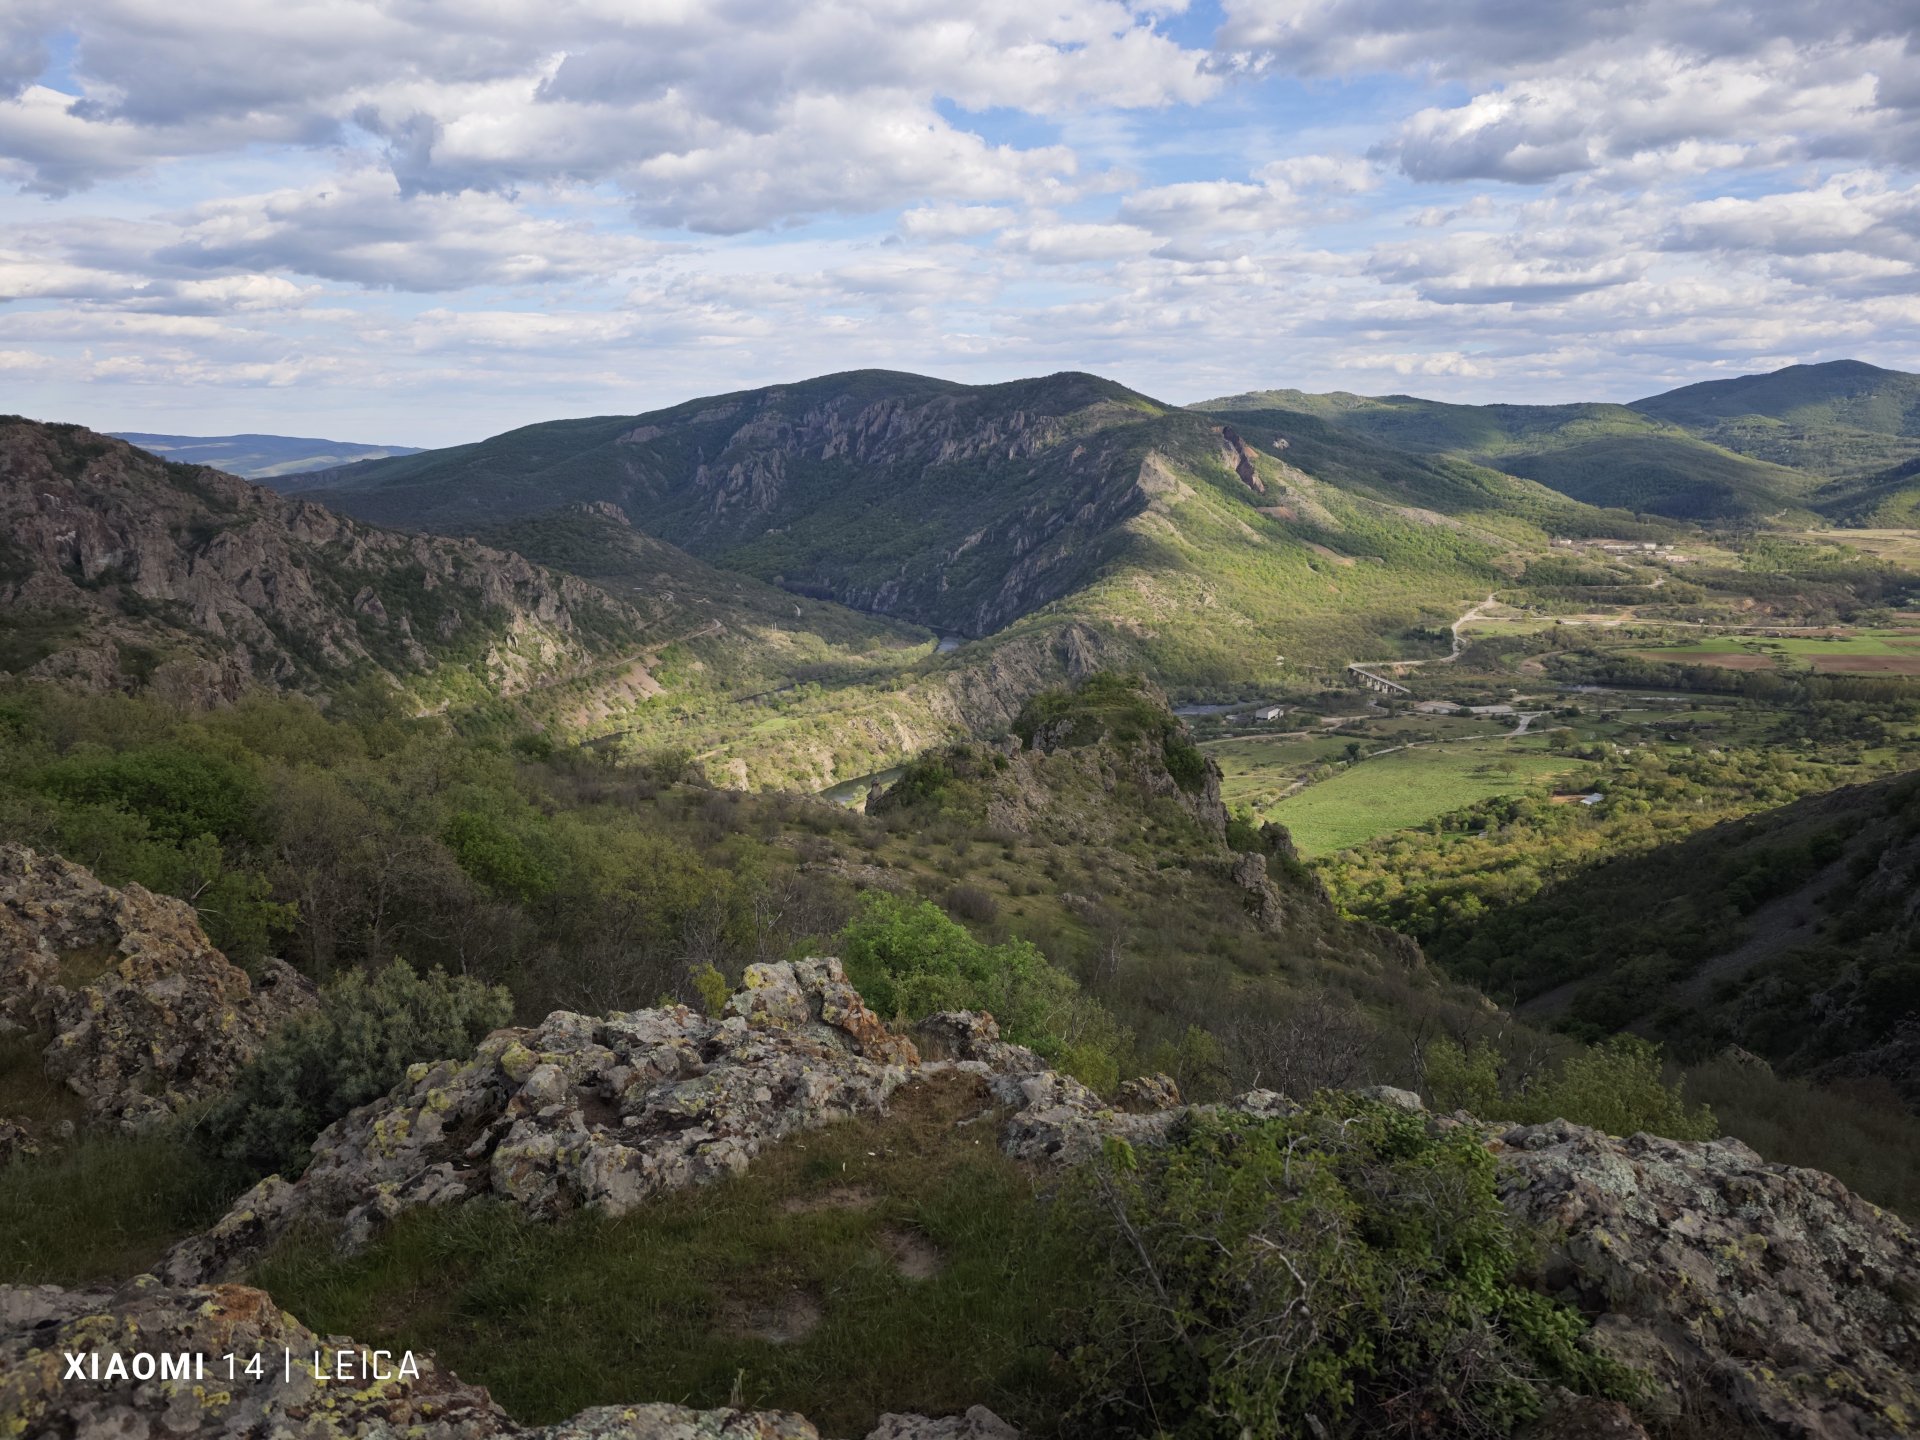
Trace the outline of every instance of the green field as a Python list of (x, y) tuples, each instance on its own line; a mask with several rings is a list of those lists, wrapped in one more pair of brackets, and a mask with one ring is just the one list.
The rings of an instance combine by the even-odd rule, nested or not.
[[(1287, 826), (1302, 854), (1310, 857), (1337, 852), (1386, 833), (1415, 826), (1490, 796), (1522, 790), (1542, 779), (1572, 770), (1579, 762), (1526, 742), (1412, 748), (1366, 760), (1271, 807), (1267, 816)], [(1508, 761), (1513, 767), (1510, 773), (1498, 768)]]
[(1831, 673), (1920, 675), (1920, 633), (1885, 629), (1860, 631), (1842, 635), (1794, 636), (1711, 636), (1688, 642), (1638, 649), (1630, 653), (1654, 660), (1698, 660), (1708, 664), (1730, 663), (1746, 669), (1783, 660), (1796, 669), (1811, 669)]

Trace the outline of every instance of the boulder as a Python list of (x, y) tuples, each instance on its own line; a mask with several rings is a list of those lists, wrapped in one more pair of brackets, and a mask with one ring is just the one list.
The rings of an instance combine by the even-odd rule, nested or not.
[(931, 1419), (915, 1415), (884, 1414), (865, 1440), (1020, 1440), (1020, 1432), (983, 1406), (975, 1405), (960, 1416)]
[(1116, 1095), (1115, 1108), (1132, 1113), (1153, 1113), (1178, 1107), (1183, 1103), (1177, 1082), (1163, 1072), (1122, 1082)]
[(10, 843), (0, 846), (0, 1020), (48, 1036), (43, 1068), (79, 1096), (93, 1119), (137, 1127), (163, 1119), (197, 1101), (223, 1092), (277, 1024), (315, 1003), (312, 987), (288, 965), (270, 960), (259, 986), (209, 942), (191, 905), (132, 884), (116, 890), (69, 861)]
[(1656, 1376), (1671, 1407), (1712, 1405), (1753, 1433), (1835, 1440), (1912, 1434), (1920, 1422), (1920, 1240), (1909, 1227), (1821, 1172), (1768, 1163), (1736, 1139), (1684, 1143), (1641, 1134), (1621, 1139), (1563, 1121), (1506, 1130), (1491, 1142), (1501, 1162), (1502, 1194), (1511, 1213), (1556, 1238), (1544, 1282), (1598, 1318), (1592, 1343)]
[(297, 1222), (336, 1228), (343, 1250), (361, 1249), (389, 1220), (408, 1209), (493, 1195), (544, 1218), (591, 1206), (617, 1216), (653, 1195), (741, 1172), (764, 1147), (799, 1132), (857, 1115), (879, 1113), (919, 1058), (910, 1041), (890, 1033), (853, 990), (835, 958), (748, 967), (747, 983), (717, 1021), (682, 1006), (593, 1017), (557, 1011), (535, 1028), (495, 1031), (466, 1059), (417, 1064), (391, 1093), (334, 1123), (314, 1142), (312, 1162), (296, 1183), (273, 1176), (243, 1196), (215, 1227), (176, 1246), (158, 1269), (171, 1281), (197, 1283), (228, 1277)]
[(1230, 867), (1230, 878), (1233, 884), (1245, 893), (1248, 912), (1258, 928), (1271, 933), (1285, 929), (1286, 910), (1278, 890), (1270, 878), (1265, 858), (1257, 852), (1248, 851), (1236, 855)]

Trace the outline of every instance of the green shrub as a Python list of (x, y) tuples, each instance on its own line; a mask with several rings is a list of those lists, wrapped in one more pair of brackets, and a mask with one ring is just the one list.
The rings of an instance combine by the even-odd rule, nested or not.
[(1439, 1110), (1465, 1109), (1481, 1119), (1537, 1123), (1560, 1118), (1620, 1136), (1644, 1131), (1675, 1139), (1704, 1140), (1719, 1134), (1717, 1118), (1706, 1105), (1688, 1109), (1681, 1084), (1665, 1082), (1659, 1048), (1640, 1037), (1621, 1035), (1569, 1057), (1553, 1071), (1517, 1088), (1503, 1086), (1499, 1052), (1483, 1042), (1469, 1050), (1448, 1039), (1430, 1043), (1425, 1052), (1428, 1090)]
[(878, 1013), (908, 1022), (944, 1010), (983, 1010), (993, 1014), (1007, 1040), (1027, 1046), (1097, 1088), (1118, 1083), (1118, 1053), (1126, 1041), (1112, 1017), (1067, 974), (1051, 965), (1032, 944), (1019, 938), (992, 947), (979, 941), (934, 904), (871, 891), (838, 939), (848, 978)]
[(261, 843), (270, 837), (267, 789), (252, 771), (235, 762), (174, 746), (158, 746), (115, 754), (75, 754), (46, 765), (34, 779), (35, 787), (70, 806), (97, 805), (139, 816), (156, 839), (177, 843), (208, 833), (224, 843)]
[(502, 898), (528, 904), (551, 892), (557, 880), (552, 868), (523, 835), (491, 815), (470, 810), (453, 816), (441, 837), (461, 867), (471, 878)]
[(1634, 1393), (1634, 1375), (1581, 1349), (1582, 1317), (1515, 1282), (1523, 1248), (1496, 1195), (1493, 1159), (1469, 1130), (1430, 1135), (1423, 1116), (1329, 1092), (1299, 1115), (1278, 1121), (1219, 1114), (1190, 1116), (1164, 1150), (1137, 1153), (1120, 1141), (1075, 1180), (1065, 1219), (1084, 1235), (1095, 1297), (1071, 1360), (1085, 1396), (1080, 1422), (1098, 1434), (1222, 1440), (1248, 1435), (1505, 1434), (1538, 1412), (1545, 1385), (1617, 1395)]
[(360, 971), (348, 971), (323, 989), (319, 1008), (288, 1023), (239, 1075), (233, 1088), (201, 1121), (201, 1132), (220, 1155), (260, 1170), (296, 1174), (305, 1167), (309, 1144), (332, 1121), (392, 1089), (411, 1063), (464, 1055), (481, 1036), (505, 1023), (512, 1009), (507, 991), (435, 970), (423, 975), (397, 960), (371, 977)]

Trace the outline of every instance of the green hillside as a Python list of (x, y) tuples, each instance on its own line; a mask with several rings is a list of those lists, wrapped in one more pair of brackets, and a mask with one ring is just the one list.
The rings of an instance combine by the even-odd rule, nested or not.
[(1436, 460), (1448, 458), (1531, 480), (1588, 505), (1689, 520), (1756, 519), (1798, 510), (1815, 482), (1800, 473), (1736, 453), (1696, 437), (1680, 427), (1622, 405), (1458, 405), (1406, 396), (1364, 397), (1344, 393), (1316, 396), (1289, 390), (1254, 392), (1197, 406), (1208, 413), (1305, 415), (1349, 435)]
[(1288, 666), (1336, 667), (1354, 659), (1421, 652), (1465, 608), (1555, 532), (1612, 533), (1630, 520), (1596, 513), (1531, 482), (1448, 457), (1416, 455), (1358, 438), (1311, 416), (1211, 415), (1168, 407), (1097, 377), (1072, 373), (982, 388), (878, 371), (697, 401), (649, 415), (561, 422), (513, 432), (473, 446), (346, 468), (318, 498), (361, 516), (423, 528), (485, 533), (567, 503), (613, 503), (642, 532), (759, 582), (953, 634), (1048, 647), (1067, 625), (1085, 625), (1105, 660), (1144, 664), (1160, 682), (1181, 693), (1271, 685)]
[(1847, 526), (1912, 528), (1920, 523), (1920, 455), (1901, 463), (1857, 479), (1833, 481), (1814, 495), (1815, 506), (1836, 523)]
[(1882, 468), (1920, 453), (1920, 376), (1849, 360), (1787, 367), (1770, 373), (1695, 384), (1633, 402), (1633, 411), (1681, 426), (1719, 446), (1761, 459), (1823, 475), (1850, 475)]

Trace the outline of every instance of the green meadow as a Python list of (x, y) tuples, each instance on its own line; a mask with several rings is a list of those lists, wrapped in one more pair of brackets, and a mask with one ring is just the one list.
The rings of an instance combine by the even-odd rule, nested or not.
[(1517, 792), (1551, 776), (1567, 773), (1580, 763), (1534, 743), (1497, 741), (1421, 746), (1366, 759), (1273, 805), (1266, 815), (1287, 826), (1302, 854), (1311, 857), (1337, 852), (1394, 831), (1412, 828), (1493, 795)]

